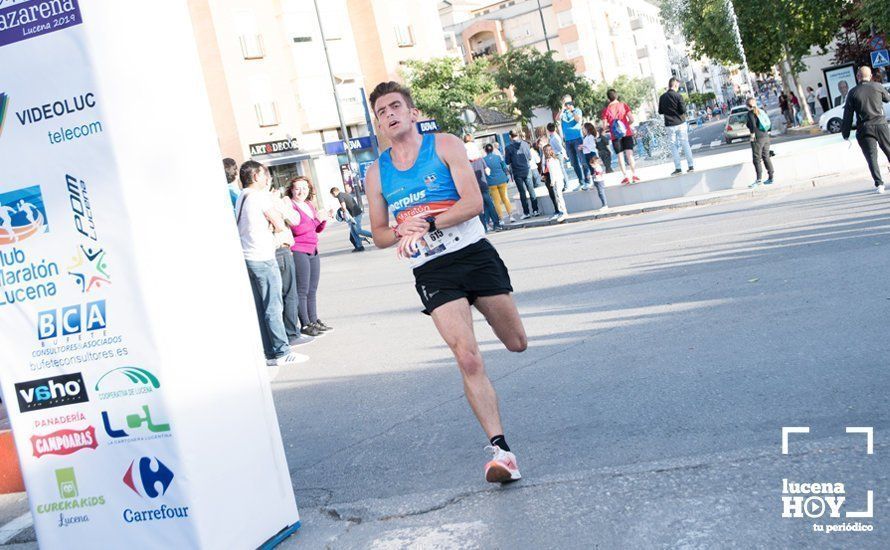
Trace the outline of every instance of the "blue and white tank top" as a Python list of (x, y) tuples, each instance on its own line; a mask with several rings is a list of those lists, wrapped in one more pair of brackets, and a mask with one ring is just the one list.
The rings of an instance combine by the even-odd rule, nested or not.
[[(452, 207), (460, 198), (449, 168), (436, 153), (434, 134), (425, 134), (416, 161), (412, 167), (403, 171), (393, 165), (390, 148), (381, 154), (379, 164), (382, 193), (397, 223), (402, 223), (406, 218), (436, 216)], [(411, 267), (417, 267), (430, 260), (458, 250), (477, 242), (485, 237), (485, 232), (478, 215), (465, 222), (427, 234), (420, 243), (420, 249), (411, 259)]]

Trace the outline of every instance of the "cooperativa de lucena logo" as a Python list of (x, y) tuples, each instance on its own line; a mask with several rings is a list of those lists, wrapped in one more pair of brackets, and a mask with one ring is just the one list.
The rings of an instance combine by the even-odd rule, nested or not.
[(160, 380), (149, 369), (133, 366), (125, 366), (113, 369), (103, 374), (96, 383), (94, 387), (98, 400), (103, 400), (144, 395), (149, 394), (161, 388)]

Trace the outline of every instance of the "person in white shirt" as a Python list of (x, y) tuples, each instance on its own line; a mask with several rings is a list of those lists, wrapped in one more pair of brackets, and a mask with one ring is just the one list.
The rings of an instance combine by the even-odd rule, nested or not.
[(822, 109), (823, 113), (830, 109), (826, 87), (825, 89), (820, 81), (817, 85), (816, 96), (819, 102)]
[[(585, 165), (590, 166), (591, 158), (597, 156), (597, 133), (596, 129), (592, 123), (588, 122), (581, 127), (584, 135), (581, 148), (583, 154)], [(581, 187), (582, 190), (588, 190), (594, 185), (590, 182), (586, 182)]]
[(550, 180), (556, 201), (554, 205), (556, 212), (550, 219), (561, 223), (565, 220), (567, 212), (564, 197), (564, 188), (566, 184), (565, 172), (562, 163), (562, 159), (557, 155), (552, 146), (546, 145), (543, 151)]
[(269, 366), (282, 366), (306, 361), (309, 357), (291, 352), (283, 320), (282, 278), (276, 258), (278, 244), (274, 232), (286, 231), (285, 223), (269, 191), (271, 176), (267, 168), (258, 162), (250, 160), (241, 165), (239, 175), (243, 188), (235, 207), (237, 225), (258, 315), (265, 356)]

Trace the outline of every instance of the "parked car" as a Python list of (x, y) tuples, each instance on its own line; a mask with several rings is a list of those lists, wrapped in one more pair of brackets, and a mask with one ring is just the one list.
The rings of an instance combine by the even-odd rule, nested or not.
[(724, 132), (724, 139), (725, 143), (730, 144), (737, 139), (748, 138), (750, 135), (750, 131), (747, 126), (747, 108), (745, 111), (736, 113), (729, 116)]
[(731, 108), (730, 112), (730, 116), (735, 114), (738, 113), (742, 113), (747, 114), (748, 110), (747, 106), (743, 105), (739, 105), (741, 106), (736, 106)]
[[(844, 103), (825, 112), (820, 116), (819, 121), (820, 128), (825, 132), (832, 133), (839, 133), (841, 130), (845, 100)], [(885, 116), (890, 122), (890, 103), (884, 103), (884, 108)], [(882, 84), (886, 89), (890, 90), (890, 83)], [(853, 127), (856, 128), (856, 118), (854, 115)]]

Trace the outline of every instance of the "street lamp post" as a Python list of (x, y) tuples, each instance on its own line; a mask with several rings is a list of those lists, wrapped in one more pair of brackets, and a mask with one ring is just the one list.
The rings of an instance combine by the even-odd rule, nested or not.
[(355, 185), (355, 177), (354, 166), (357, 166), (352, 150), (346, 125), (343, 117), (338, 90), (337, 89), (335, 77), (333, 72), (328, 48), (323, 25), (318, 6), (318, 0), (313, 0), (320, 32), (320, 37), (323, 45), (327, 67), (333, 91), (336, 108), (349, 166), (349, 171), (353, 185), (353, 192), (359, 204), (361, 204), (361, 193), (358, 185)]
[(546, 46), (548, 52), (551, 51), (549, 40), (547, 36), (547, 30), (542, 10), (541, 1), (537, 0), (537, 4), (540, 18), (544, 35), (545, 42)]

